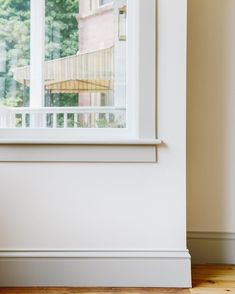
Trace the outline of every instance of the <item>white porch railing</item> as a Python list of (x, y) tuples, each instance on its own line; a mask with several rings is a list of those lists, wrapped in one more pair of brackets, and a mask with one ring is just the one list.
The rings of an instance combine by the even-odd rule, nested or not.
[(84, 128), (93, 127), (97, 128), (114, 127), (119, 128), (125, 126), (125, 120), (126, 110), (122, 107), (53, 107), (31, 108), (27, 107), (21, 108), (2, 107), (0, 110), (0, 128)]

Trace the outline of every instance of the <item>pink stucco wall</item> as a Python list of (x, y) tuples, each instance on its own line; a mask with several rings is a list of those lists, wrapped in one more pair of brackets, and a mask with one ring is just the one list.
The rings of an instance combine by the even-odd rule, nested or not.
[[(80, 5), (79, 10), (78, 20), (79, 26), (79, 52), (84, 53), (94, 51), (101, 49), (108, 48), (114, 45), (114, 29), (115, 31), (114, 22), (114, 11), (113, 4), (108, 5), (101, 7), (98, 6), (98, 0), (92, 0), (92, 6), (90, 0), (80, 0), (79, 5)], [(92, 94), (87, 93), (83, 93), (79, 95), (79, 106), (100, 106), (100, 93)]]
[(80, 12), (78, 17), (79, 25), (79, 49), (80, 53), (88, 52), (110, 47), (114, 45), (114, 10), (112, 4), (106, 6), (100, 7), (90, 10), (90, 1), (86, 0), (80, 0)]

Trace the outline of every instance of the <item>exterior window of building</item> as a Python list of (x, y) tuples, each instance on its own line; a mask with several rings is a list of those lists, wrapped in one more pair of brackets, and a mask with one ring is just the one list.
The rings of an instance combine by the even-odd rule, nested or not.
[(100, 6), (102, 6), (113, 2), (115, 0), (99, 0), (100, 4)]
[[(116, 0), (112, 8), (98, 15), (90, 6), (93, 2), (86, 0), (65, 0), (58, 3), (53, 0), (5, 0), (0, 9), (0, 129), (79, 129), (120, 128), (125, 129), (127, 125), (126, 114), (126, 74), (127, 68), (126, 43), (120, 42), (118, 35), (118, 25), (117, 18), (120, 8), (123, 4), (123, 0)], [(36, 5), (41, 7), (43, 24), (38, 25), (40, 10), (34, 12)], [(114, 1), (102, 0), (99, 5), (105, 5)], [(90, 12), (89, 17), (85, 18), (81, 16)], [(102, 95), (114, 99), (104, 99)], [(40, 32), (35, 29), (35, 27), (40, 27)], [(41, 39), (42, 48), (38, 43)]]

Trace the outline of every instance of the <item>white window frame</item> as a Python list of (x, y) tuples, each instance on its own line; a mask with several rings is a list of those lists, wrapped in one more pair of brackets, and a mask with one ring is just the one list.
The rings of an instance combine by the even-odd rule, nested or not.
[[(156, 161), (156, 145), (161, 144), (161, 140), (157, 138), (156, 127), (156, 20), (156, 0), (127, 0), (128, 13), (127, 22), (127, 46), (128, 50), (127, 57), (127, 106), (126, 117), (127, 128), (123, 129), (0, 129), (0, 141), (1, 147), (17, 144), (26, 144), (39, 146), (44, 145), (79, 145), (108, 146), (110, 149), (113, 146), (123, 147), (140, 146), (142, 150), (145, 147), (151, 149), (151, 161)], [(30, 99), (34, 99), (37, 95), (44, 96), (44, 79), (43, 75), (45, 30), (44, 23), (45, 7), (44, 0), (31, 0), (31, 89)], [(124, 155), (124, 161), (128, 160), (128, 156)], [(0, 161), (4, 159), (0, 156)], [(141, 151), (139, 154), (141, 159)], [(105, 161), (104, 157), (101, 161)]]

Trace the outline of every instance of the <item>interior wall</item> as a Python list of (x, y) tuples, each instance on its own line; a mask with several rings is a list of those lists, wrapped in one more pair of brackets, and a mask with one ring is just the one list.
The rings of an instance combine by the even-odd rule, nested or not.
[(93, 250), (97, 249), (108, 250), (135, 249), (140, 250), (159, 249), (186, 250), (186, 214), (185, 210), (186, 184), (186, 112), (185, 69), (186, 65), (185, 32), (185, 14), (186, 0), (159, 0), (158, 15), (159, 34), (158, 39), (158, 135), (166, 143), (158, 149), (158, 162), (153, 164), (121, 164), (53, 163), (0, 163), (0, 250), (50, 250), (54, 249), (63, 250)]
[(202, 232), (235, 232), (235, 215), (234, 211), (235, 203), (235, 99), (235, 0), (188, 0), (188, 88), (187, 109), (188, 113), (187, 124), (187, 147), (187, 160), (188, 230)]

